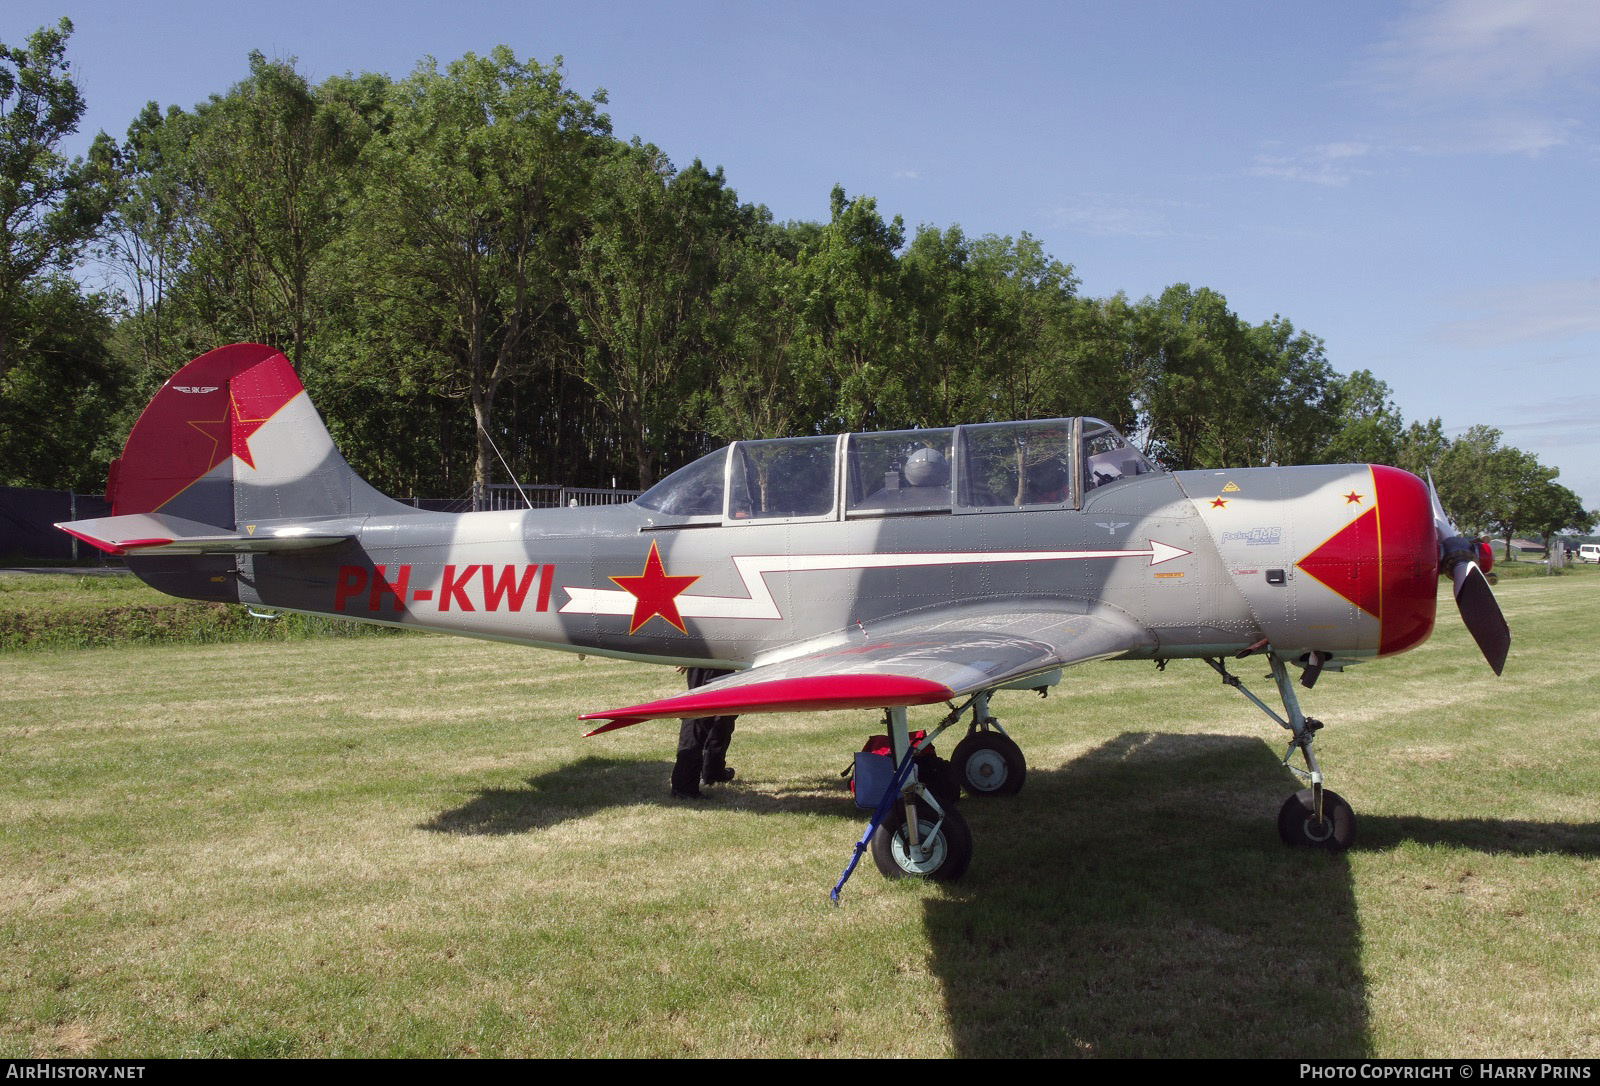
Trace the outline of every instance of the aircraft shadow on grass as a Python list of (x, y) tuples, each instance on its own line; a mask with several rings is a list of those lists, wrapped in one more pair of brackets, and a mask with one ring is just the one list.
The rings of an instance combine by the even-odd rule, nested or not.
[[(1030, 768), (1024, 792), (1007, 800), (966, 800), (961, 805), (982, 844), (965, 879), (925, 898), (923, 916), (958, 1056), (1359, 1056), (1369, 1051), (1366, 982), (1360, 962), (1361, 933), (1347, 856), (1286, 848), (1278, 841), (1272, 816), (1294, 783), (1265, 742), (1238, 736), (1125, 733), (1055, 769)], [(671, 802), (664, 794), (670, 763), (595, 756), (529, 778), (525, 788), (489, 789), (421, 825), (431, 831), (465, 835), (530, 833), (622, 803)], [(1383, 850), (1411, 841), (1496, 852), (1549, 852), (1600, 858), (1600, 825), (1368, 815), (1361, 819), (1355, 850)], [(835, 781), (778, 796), (730, 789), (725, 799), (744, 811), (808, 811), (847, 817), (854, 811)], [(875, 877), (868, 859), (858, 878)], [(841, 865), (851, 844), (841, 836)]]
[[(924, 901), (925, 921), (959, 1056), (1359, 1056), (1369, 1051), (1366, 982), (1360, 962), (1361, 933), (1347, 856), (1285, 848), (1277, 840), (1273, 818), (1290, 779), (1267, 744), (1245, 737), (1125, 733), (1056, 770), (1029, 770), (1026, 789), (1008, 803), (962, 803), (983, 846), (956, 892)], [(1583, 857), (1600, 856), (1600, 826), (1467, 819), (1447, 821), (1410, 817), (1364, 817), (1354, 849), (1388, 849), (1410, 839), (1493, 852), (1558, 852)]]

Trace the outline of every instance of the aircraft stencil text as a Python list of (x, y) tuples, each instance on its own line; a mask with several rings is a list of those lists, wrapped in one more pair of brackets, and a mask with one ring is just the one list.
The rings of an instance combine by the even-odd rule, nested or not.
[(1243, 542), (1247, 545), (1253, 546), (1262, 545), (1277, 545), (1282, 541), (1282, 527), (1253, 528), (1246, 531), (1223, 532), (1221, 538), (1224, 543), (1233, 542)]

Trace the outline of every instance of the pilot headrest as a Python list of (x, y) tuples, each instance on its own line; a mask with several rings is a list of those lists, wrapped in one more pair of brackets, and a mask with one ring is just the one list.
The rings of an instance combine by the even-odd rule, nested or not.
[(903, 470), (903, 474), (908, 485), (916, 487), (947, 485), (949, 478), (949, 468), (944, 456), (937, 450), (930, 448), (922, 448), (913, 453), (906, 459)]

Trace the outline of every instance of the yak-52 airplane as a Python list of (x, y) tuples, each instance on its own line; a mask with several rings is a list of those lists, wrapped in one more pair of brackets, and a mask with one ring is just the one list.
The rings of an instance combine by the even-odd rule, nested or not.
[(1259, 653), (1270, 666), (1284, 714), (1242, 691), (1291, 734), (1284, 760), (1310, 785), (1284, 803), (1277, 828), (1289, 844), (1342, 849), (1354, 838), (1354, 813), (1323, 781), (1312, 748), (1318, 724), (1300, 711), (1289, 666), (1309, 688), (1322, 672), (1413, 648), (1432, 632), (1438, 578), (1451, 577), (1463, 619), (1498, 675), (1511, 637), (1486, 581), (1487, 549), (1460, 536), (1426, 483), (1391, 466), (1352, 465), (1171, 472), (1156, 469), (1104, 421), (1076, 418), (737, 442), (682, 468), (628, 505), (452, 514), (419, 511), (376, 492), (344, 462), (286, 357), (270, 347), (238, 343), (192, 360), (160, 389), (135, 425), (107, 483), (113, 516), (60, 525), (78, 538), (120, 556), (143, 581), (174, 596), (250, 604), (659, 663), (740, 669), (689, 694), (583, 716), (610, 729), (652, 718), (856, 708), (886, 709), (896, 770), (863, 839), (884, 874), (958, 878), (971, 859), (971, 835), (954, 804), (918, 779), (906, 708), (955, 701), (939, 728), (968, 721), (951, 761), (968, 794), (1010, 794), (1023, 784), (1025, 758), (987, 711), (994, 691), (1054, 685), (1063, 667), (1093, 660), (1203, 658), (1236, 688), (1224, 660)]

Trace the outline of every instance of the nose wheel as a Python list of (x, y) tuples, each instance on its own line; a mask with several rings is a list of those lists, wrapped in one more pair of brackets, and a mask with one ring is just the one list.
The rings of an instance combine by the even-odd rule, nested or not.
[[(1336, 793), (1323, 787), (1323, 779), (1313, 748), (1315, 733), (1323, 727), (1322, 723), (1302, 713), (1284, 662), (1276, 653), (1268, 652), (1268, 662), (1288, 719), (1281, 717), (1250, 691), (1215, 658), (1205, 661), (1218, 672), (1225, 684), (1236, 689), (1272, 719), (1292, 733), (1282, 765), (1311, 785), (1289, 797), (1280, 809), (1277, 822), (1280, 837), (1286, 845), (1340, 852), (1350, 847), (1356, 836), (1356, 818), (1351, 805)], [(1293, 765), (1291, 760), (1298, 751), (1307, 765), (1304, 771)]]
[(1344, 851), (1354, 842), (1356, 829), (1356, 816), (1350, 805), (1336, 793), (1323, 789), (1321, 819), (1316, 818), (1314, 790), (1308, 787), (1287, 798), (1278, 815), (1278, 831), (1285, 844), (1295, 847), (1305, 847), (1333, 851)]

